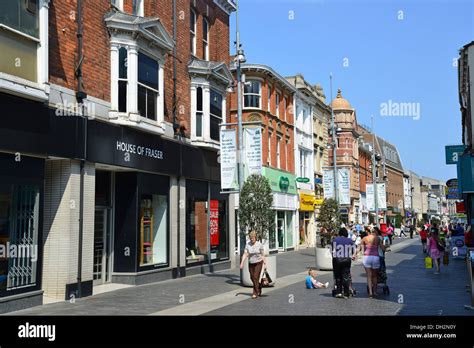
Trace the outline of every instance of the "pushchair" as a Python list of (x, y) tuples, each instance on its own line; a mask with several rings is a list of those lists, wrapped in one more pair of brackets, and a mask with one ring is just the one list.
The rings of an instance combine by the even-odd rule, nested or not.
[[(387, 284), (387, 277), (385, 260), (384, 256), (383, 259), (381, 256), (380, 261), (380, 267), (377, 273), (377, 279), (376, 290), (378, 285), (382, 285), (383, 294), (385, 295), (389, 295), (390, 294), (390, 290), (388, 285)], [(368, 285), (367, 286), (367, 293), (370, 293)]]
[[(357, 292), (355, 288), (353, 288), (352, 283), (352, 277), (350, 272), (349, 275), (349, 296), (351, 297), (355, 297), (357, 294)], [(336, 280), (334, 272), (333, 271), (333, 276), (334, 286), (332, 292), (332, 297), (335, 297), (337, 294), (337, 287)]]

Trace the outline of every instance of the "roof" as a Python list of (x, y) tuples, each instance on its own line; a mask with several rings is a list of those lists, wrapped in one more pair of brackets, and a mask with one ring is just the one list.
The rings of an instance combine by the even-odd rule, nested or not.
[(335, 99), (333, 99), (331, 103), (331, 108), (332, 106), (333, 110), (352, 110), (352, 108), (348, 100), (342, 97), (341, 89), (339, 87), (338, 92), (338, 93)]
[(377, 135), (377, 139), (380, 150), (384, 156), (386, 165), (404, 172), (403, 166), (401, 160), (397, 147), (384, 139), (378, 136)]

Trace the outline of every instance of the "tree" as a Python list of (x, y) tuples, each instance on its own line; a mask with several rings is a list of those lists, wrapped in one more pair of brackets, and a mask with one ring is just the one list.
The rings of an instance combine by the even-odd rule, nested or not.
[(319, 215), (317, 219), (320, 229), (321, 247), (325, 247), (326, 245), (331, 243), (332, 238), (337, 235), (339, 229), (341, 225), (342, 221), (341, 215), (340, 215), (338, 202), (335, 199), (331, 198), (329, 199), (325, 199), (320, 209)]
[(268, 179), (263, 176), (257, 174), (253, 174), (247, 178), (242, 188), (239, 201), (239, 216), (240, 232), (241, 236), (245, 236), (252, 231), (257, 232), (257, 240), (261, 241), (268, 240), (268, 235), (270, 230), (274, 229), (275, 217), (275, 212), (271, 209), (273, 202), (273, 197), (271, 187)]

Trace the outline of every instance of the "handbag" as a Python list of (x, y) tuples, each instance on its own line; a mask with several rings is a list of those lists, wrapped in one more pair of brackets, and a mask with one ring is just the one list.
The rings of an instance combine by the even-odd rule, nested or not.
[(262, 279), (261, 279), (260, 283), (262, 287), (268, 287), (272, 282), (272, 280), (266, 268), (263, 273)]
[(426, 258), (425, 256), (425, 268), (427, 269), (431, 269), (432, 267), (432, 260), (431, 258), (427, 256)]
[(445, 252), (443, 256), (443, 265), (449, 265), (449, 253), (447, 252)]

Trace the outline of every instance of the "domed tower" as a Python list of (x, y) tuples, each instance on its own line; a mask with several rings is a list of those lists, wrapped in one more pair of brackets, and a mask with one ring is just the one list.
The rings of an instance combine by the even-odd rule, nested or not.
[(335, 126), (337, 130), (337, 167), (350, 167), (350, 192), (351, 204), (349, 217), (349, 221), (357, 221), (359, 198), (360, 191), (359, 186), (359, 178), (358, 165), (359, 161), (358, 142), (359, 135), (357, 131), (357, 122), (355, 109), (351, 105), (342, 95), (341, 89), (339, 89), (336, 98), (332, 100), (331, 105), (334, 114)]

